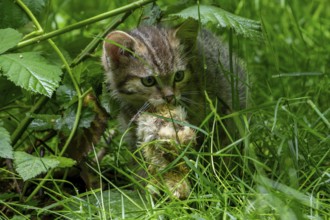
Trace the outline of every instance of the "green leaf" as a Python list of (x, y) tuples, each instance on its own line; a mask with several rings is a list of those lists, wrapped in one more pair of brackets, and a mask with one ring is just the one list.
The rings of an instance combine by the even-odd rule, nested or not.
[(17, 45), (18, 43), (22, 38), (22, 34), (15, 30), (10, 28), (6, 28), (8, 29), (0, 29), (0, 54), (4, 53), (4, 52), (13, 47)]
[[(8, 28), (6, 27), (18, 28), (23, 26), (29, 22), (30, 20), (27, 15), (22, 9), (16, 2), (17, 1), (7, 0), (1, 0), (0, 3), (0, 13), (1, 17), (0, 28)], [(32, 12), (35, 16), (38, 16), (42, 11), (45, 5), (45, 0), (23, 0), (23, 1), (26, 5)]]
[(70, 158), (64, 157), (53, 156), (49, 156), (48, 158), (57, 160), (59, 163), (57, 167), (60, 168), (66, 168), (74, 166), (76, 163), (76, 161)]
[(60, 163), (57, 159), (44, 157), (44, 158), (37, 157), (26, 153), (24, 152), (16, 151), (18, 152), (14, 152), (14, 162), (16, 169), (18, 173), (23, 179), (25, 181), (34, 177), (42, 173), (46, 173), (49, 169), (57, 167)]
[(47, 0), (23, 0), (23, 1), (27, 6), (33, 13), (33, 14), (37, 14), (37, 16), (40, 12), (41, 13), (44, 8), (46, 4)]
[(140, 219), (141, 215), (141, 212), (145, 211), (144, 203), (146, 202), (142, 198), (138, 191), (126, 190), (118, 190), (114, 189), (100, 192), (90, 192), (87, 196), (79, 198), (78, 197), (74, 197), (65, 201), (66, 205), (63, 206), (63, 201), (58, 202), (57, 204), (53, 204), (47, 207), (43, 207), (46, 209), (54, 208), (58, 206), (67, 211), (66, 218), (73, 219), (77, 217), (76, 212), (79, 212), (81, 216), (95, 214), (95, 216), (98, 216), (101, 210), (105, 207), (109, 212), (105, 213), (104, 219)]
[(7, 200), (12, 199), (16, 197), (16, 198), (19, 197), (17, 193), (10, 192), (8, 193), (1, 193), (0, 196), (0, 200), (4, 201)]
[(220, 27), (227, 28), (231, 28), (235, 30), (237, 34), (241, 34), (245, 37), (248, 37), (256, 39), (261, 38), (261, 25), (259, 21), (257, 21), (241, 17), (233, 14), (220, 8), (213, 6), (199, 5), (195, 5), (185, 9), (178, 13), (172, 14), (169, 16), (180, 17), (185, 19), (192, 18), (199, 21), (199, 10), (200, 12), (200, 17), (201, 23), (205, 24), (209, 22), (213, 23)]
[(16, 86), (11, 82), (7, 80), (7, 78), (1, 75), (1, 68), (0, 71), (0, 100), (1, 106), (0, 108), (2, 108), (20, 98), (21, 96), (22, 98), (22, 89)]
[[(104, 207), (110, 207), (111, 218), (116, 218), (114, 219), (125, 217), (123, 218), (133, 219), (137, 219), (138, 216), (140, 216), (140, 212), (144, 209), (143, 205), (144, 203), (138, 191), (124, 190), (119, 191), (114, 189), (114, 190), (103, 191), (102, 193), (98, 193), (95, 195), (91, 195), (87, 201), (89, 201), (93, 204), (97, 204), (101, 199), (104, 203)], [(97, 198), (94, 197), (96, 196)]]
[(0, 157), (13, 159), (13, 152), (11, 144), (10, 135), (8, 131), (5, 128), (1, 127), (0, 128)]
[(149, 4), (144, 7), (143, 12), (141, 24), (144, 25), (148, 26), (149, 25), (156, 25), (160, 20), (162, 16), (162, 12), (159, 6), (155, 3), (151, 4)]
[(61, 115), (42, 114), (31, 114), (31, 116), (33, 119), (34, 120), (30, 123), (29, 128), (34, 130), (37, 131), (41, 131), (49, 129), (53, 129), (56, 127), (56, 123), (60, 123), (59, 122), (61, 119)]
[[(76, 119), (76, 108), (77, 107), (73, 106), (64, 111), (63, 116), (63, 117), (57, 120), (56, 121), (54, 128), (56, 130), (64, 131), (66, 133), (70, 133), (70, 132), (73, 128), (74, 123)], [(81, 128), (89, 128), (95, 117), (95, 114), (90, 108), (86, 107), (84, 109), (83, 107), (81, 114), (78, 127)]]
[(39, 53), (33, 52), (24, 52), (26, 53), (14, 54), (5, 54), (0, 56), (0, 66), (2, 69), (4, 75), (15, 84), (29, 91), (35, 92), (51, 97), (53, 93), (58, 86), (61, 79), (60, 77), (62, 73), (61, 68), (57, 66), (49, 64), (46, 59), (42, 57)]
[(56, 98), (57, 102), (60, 106), (64, 108), (68, 108), (70, 106), (75, 102), (77, 102), (77, 93), (73, 85), (65, 82), (65, 78), (63, 81), (63, 85), (61, 85), (57, 88), (56, 93)]

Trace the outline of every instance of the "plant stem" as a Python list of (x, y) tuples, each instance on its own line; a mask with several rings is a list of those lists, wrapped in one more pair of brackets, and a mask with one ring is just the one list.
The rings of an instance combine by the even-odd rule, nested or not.
[(109, 31), (114, 29), (124, 21), (130, 14), (131, 16), (132, 11), (128, 11), (123, 15), (119, 17), (114, 19), (114, 21), (109, 24), (102, 33), (98, 34), (81, 52), (71, 63), (70, 66), (75, 66), (79, 63), (95, 49), (101, 40), (103, 40), (105, 36), (109, 33)]
[(43, 30), (39, 23), (31, 11), (22, 1), (23, 0), (18, 0), (16, 1), (19, 6), (23, 9), (25, 13), (29, 16), (33, 23), (36, 27), (38, 29), (37, 32), (42, 34), (43, 32)]
[[(73, 75), (70, 67), (65, 58), (54, 42), (50, 39), (47, 40), (59, 56), (60, 58), (64, 63), (66, 69), (72, 81), (78, 96), (78, 104), (75, 119), (72, 130), (61, 151), (58, 156), (62, 156), (65, 152), (70, 143), (73, 138), (76, 131), (78, 127), (83, 103), (82, 101), (83, 97), (80, 90), (79, 86), (75, 79)], [(42, 188), (45, 183), (51, 176), (53, 172), (53, 169), (51, 169), (42, 180), (38, 185), (28, 197), (26, 200), (26, 202), (30, 201), (37, 192)]]
[[(75, 119), (72, 130), (61, 151), (58, 156), (62, 156), (66, 150), (74, 136), (75, 133), (78, 127), (83, 104), (81, 91), (77, 82), (66, 59), (55, 43), (54, 43), (52, 39), (47, 40), (62, 61), (66, 70), (70, 77), (78, 96), (78, 104)], [(43, 30), (39, 23), (33, 14), (27, 6), (20, 0), (17, 1), (20, 6), (27, 14), (33, 22), (36, 27), (37, 27), (39, 32), (43, 33)], [(29, 201), (39, 190), (44, 184), (48, 178), (52, 175), (52, 170), (50, 170), (47, 174), (34, 190), (29, 196), (26, 201)], [(24, 118), (28, 121), (22, 125), (26, 127), (32, 119), (28, 118)], [(20, 128), (18, 132), (24, 132), (25, 129)], [(15, 138), (18, 139), (19, 135), (15, 134)], [(41, 107), (43, 107), (40, 103), (36, 106)]]
[[(69, 65), (67, 61), (62, 53), (53, 41), (54, 40), (48, 39), (49, 43), (58, 55), (64, 64), (64, 66), (70, 77), (78, 96), (78, 103), (76, 117), (73, 126), (73, 128), (68, 138), (59, 155), (60, 156), (62, 156), (69, 145), (78, 127), (80, 117), (82, 108), (82, 100), (83, 98), (81, 94), (81, 91), (77, 82), (73, 75), (73, 74)], [(43, 30), (41, 26), (33, 14), (30, 10), (21, 0), (17, 0), (17, 2), (21, 8), (25, 11), (32, 21), (37, 28), (39, 32), (43, 32)], [(16, 138), (17, 140), (19, 136), (18, 134), (24, 132), (24, 131), (26, 127), (32, 119), (28, 118), (24, 118), (28, 121), (22, 125), (24, 125), (24, 129), (22, 129), (20, 125), (19, 129), (16, 135), (14, 131), (15, 136), (15, 141), (17, 141)], [(39, 107), (43, 106), (39, 104), (38, 107)]]
[[(17, 49), (45, 40), (62, 34), (85, 26), (110, 17), (118, 15), (125, 12), (134, 10), (142, 6), (155, 1), (157, 0), (140, 0), (114, 10), (100, 14), (77, 23), (65, 27), (61, 29), (56, 30), (52, 32), (46, 33), (42, 35), (33, 38), (20, 42), (17, 46), (13, 48), (13, 50)], [(17, 0), (23, 4), (21, 0)], [(24, 10), (28, 7), (25, 7)]]
[(21, 121), (19, 125), (12, 134), (11, 137), (12, 146), (14, 146), (22, 135), (30, 123), (33, 119), (30, 116), (31, 114), (39, 112), (40, 110), (48, 100), (48, 97), (44, 96), (43, 95), (31, 109), (25, 118)]
[(69, 75), (76, 91), (77, 93), (78, 99), (78, 103), (77, 110), (73, 127), (68, 138), (65, 143), (60, 153), (59, 152), (59, 156), (62, 156), (66, 150), (70, 143), (78, 127), (81, 113), (82, 109), (83, 101), (82, 102), (83, 97), (81, 91), (77, 82), (74, 76), (68, 63), (62, 53), (53, 41), (54, 40), (48, 39), (48, 41), (53, 48), (56, 52), (64, 64), (65, 68)]
[(330, 123), (326, 118), (316, 106), (311, 100), (307, 100), (307, 102), (318, 115), (321, 119), (327, 126), (330, 130)]

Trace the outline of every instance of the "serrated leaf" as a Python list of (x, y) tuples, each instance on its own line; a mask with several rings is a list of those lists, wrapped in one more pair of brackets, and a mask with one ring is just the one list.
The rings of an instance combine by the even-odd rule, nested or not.
[(22, 97), (22, 89), (16, 86), (11, 82), (7, 80), (7, 78), (1, 75), (1, 68), (0, 71), (0, 101), (2, 108), (10, 103), (12, 103), (19, 98)]
[(18, 173), (22, 178), (25, 181), (34, 177), (42, 173), (46, 173), (49, 169), (57, 167), (60, 163), (58, 160), (52, 158), (48, 158), (46, 157), (42, 158), (31, 155), (24, 152), (16, 151), (18, 152), (14, 152), (14, 162), (16, 169)]
[(74, 166), (76, 163), (76, 161), (70, 158), (65, 157), (52, 156), (48, 157), (48, 158), (57, 160), (59, 163), (57, 167), (60, 168), (66, 168)]
[(0, 66), (2, 70), (4, 75), (15, 84), (29, 91), (35, 92), (51, 97), (53, 93), (58, 86), (61, 79), (60, 77), (62, 73), (61, 68), (57, 66), (49, 64), (46, 59), (42, 57), (39, 53), (33, 52), (24, 52), (26, 53), (14, 54), (5, 54), (0, 56)]
[(33, 121), (30, 123), (29, 128), (34, 130), (36, 131), (40, 131), (50, 129), (55, 129), (56, 125), (57, 122), (61, 119), (61, 115), (57, 115), (41, 114), (31, 114), (31, 117), (33, 117)]
[(18, 43), (22, 38), (22, 34), (15, 30), (10, 28), (5, 28), (7, 29), (0, 29), (0, 54), (4, 53), (4, 52), (13, 47), (17, 45)]
[(67, 108), (75, 102), (77, 101), (77, 93), (73, 86), (74, 85), (68, 84), (70, 83), (63, 82), (64, 84), (59, 86), (56, 91), (56, 96), (57, 102), (61, 107), (66, 108)]
[(3, 28), (10, 27), (17, 28), (22, 26), (26, 24), (29, 20), (27, 16), (23, 11), (14, 1), (8, 0), (1, 0), (0, 3), (0, 10), (1, 18), (0, 27)]
[(211, 22), (215, 24), (220, 27), (229, 28), (234, 29), (237, 34), (240, 34), (246, 37), (257, 39), (261, 37), (261, 26), (260, 22), (253, 20), (241, 17), (233, 14), (220, 8), (214, 6), (200, 5), (195, 5), (182, 10), (181, 12), (170, 15), (171, 16), (176, 16), (181, 17), (185, 19), (192, 18), (199, 21), (199, 16), (202, 23), (205, 24)]
[[(74, 106), (69, 108), (64, 111), (63, 117), (56, 120), (54, 129), (57, 130), (63, 131), (66, 133), (70, 132), (73, 128), (74, 123), (76, 119), (76, 109)], [(81, 114), (78, 127), (81, 128), (89, 128), (95, 117), (95, 114), (91, 109), (87, 108), (83, 108)]]
[[(29, 22), (30, 20), (27, 15), (22, 9), (16, 2), (17, 1), (7, 0), (1, 0), (0, 3), (0, 13), (1, 17), (0, 28), (8, 28), (6, 27), (18, 28), (23, 26)], [(26, 5), (32, 12), (35, 16), (38, 16), (41, 12), (45, 5), (45, 0), (23, 0), (23, 1)]]
[(160, 20), (162, 15), (162, 12), (159, 6), (155, 3), (151, 4), (149, 4), (144, 7), (142, 19), (141, 24), (144, 25), (148, 26), (152, 25), (156, 25)]
[(0, 128), (0, 157), (4, 158), (8, 158), (12, 159), (13, 157), (13, 150), (11, 144), (10, 135), (8, 131), (5, 128), (1, 127)]
[(24, 2), (34, 14), (39, 14), (45, 6), (47, 0), (24, 0)]

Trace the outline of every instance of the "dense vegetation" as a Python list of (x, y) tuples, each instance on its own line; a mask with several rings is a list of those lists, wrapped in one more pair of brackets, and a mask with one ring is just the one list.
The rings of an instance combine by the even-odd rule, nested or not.
[[(327, 0), (253, 1), (238, 0), (202, 1), (202, 7), (199, 1), (143, 0), (132, 3), (115, 0), (82, 1), (78, 0), (57, 1), (37, 0), (0, 0), (0, 219), (185, 219), (330, 219), (330, 110), (329, 106), (330, 28), (330, 6)], [(103, 71), (100, 61), (102, 40), (107, 32), (114, 29), (129, 29), (141, 24), (154, 24), (161, 21), (168, 24), (181, 22), (189, 17), (193, 17), (205, 27), (222, 36), (229, 46), (230, 50), (245, 60), (248, 71), (248, 107), (224, 117), (212, 111), (198, 130), (204, 133), (206, 139), (199, 150), (188, 148), (178, 157), (191, 169), (189, 177), (193, 190), (188, 199), (182, 201), (177, 200), (167, 193), (153, 199), (148, 192), (157, 186), (149, 186), (149, 190), (134, 177), (128, 162), (133, 158), (143, 167), (145, 163), (137, 156), (139, 152), (129, 152), (122, 140), (122, 134), (118, 132), (116, 117), (117, 105), (111, 101), (104, 80)], [(226, 134), (232, 142), (223, 147), (214, 135), (223, 125), (222, 120), (227, 119), (234, 121), (237, 135)], [(159, 7), (150, 3), (155, 1)], [(217, 104), (210, 101), (210, 106)]]

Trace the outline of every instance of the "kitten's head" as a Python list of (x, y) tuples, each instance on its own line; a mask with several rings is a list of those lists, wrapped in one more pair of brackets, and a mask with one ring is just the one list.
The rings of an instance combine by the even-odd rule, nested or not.
[(181, 96), (181, 92), (189, 81), (190, 77), (190, 73), (187, 69), (187, 58), (185, 55), (185, 48), (178, 36), (178, 31), (164, 28), (148, 27), (142, 27), (129, 32), (116, 31), (110, 32), (104, 41), (102, 61), (106, 71), (107, 79), (113, 94), (117, 98), (122, 102), (126, 103), (138, 110), (147, 103), (152, 106), (156, 106), (167, 103), (174, 103), (179, 100)]

